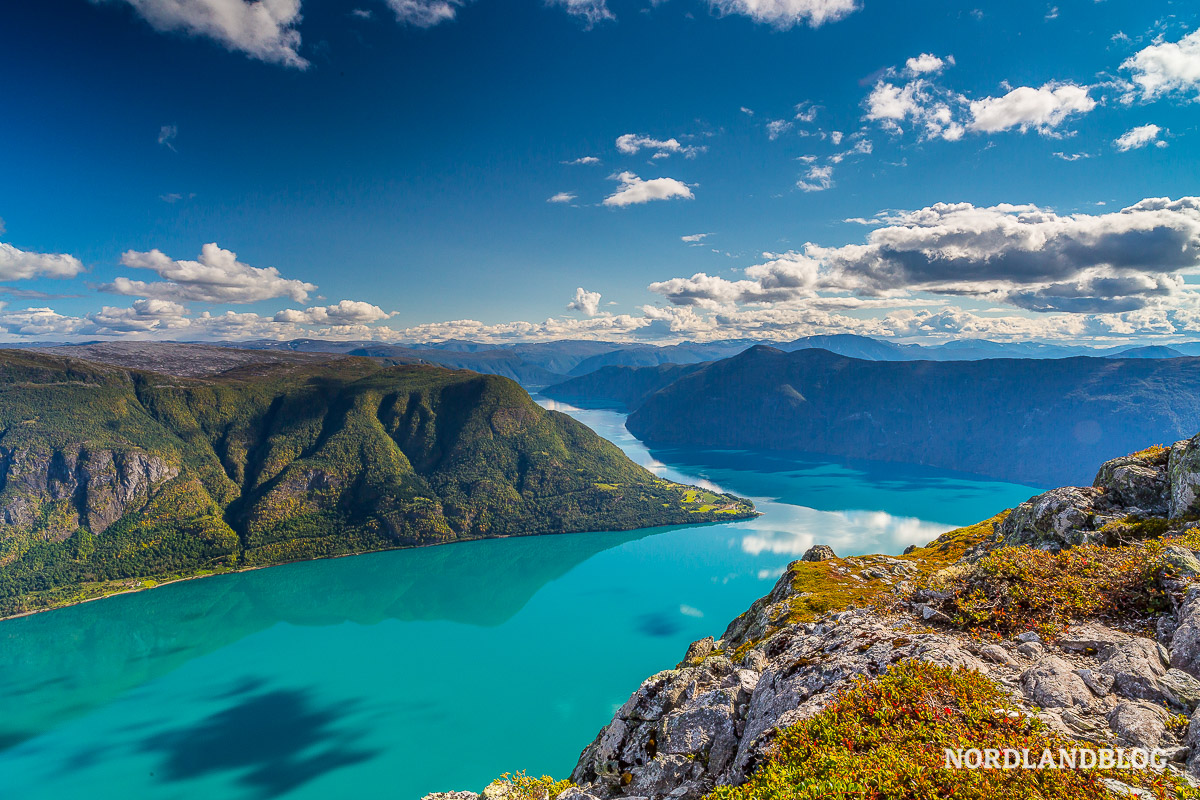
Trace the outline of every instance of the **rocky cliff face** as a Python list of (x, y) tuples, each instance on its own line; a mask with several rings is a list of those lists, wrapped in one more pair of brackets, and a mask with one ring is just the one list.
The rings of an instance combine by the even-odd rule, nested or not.
[(16, 558), (24, 539), (33, 538), (48, 542), (63, 542), (85, 527), (91, 534), (102, 534), (122, 516), (142, 508), (156, 488), (179, 475), (180, 465), (140, 450), (77, 447), (61, 449), (0, 447), (0, 519), (9, 529), (4, 536), (5, 552), (0, 552), (0, 567)]
[[(976, 670), (1009, 693), (1018, 711), (1065, 738), (1099, 746), (1161, 748), (1170, 760), (1168, 771), (1185, 783), (1200, 775), (1200, 521), (1200, 439), (1199, 435), (1168, 448), (1156, 448), (1104, 464), (1091, 487), (1057, 489), (1031, 499), (1006, 516), (944, 536), (901, 557), (871, 556), (839, 559), (822, 546), (791, 566), (772, 591), (726, 628), (721, 638), (693, 642), (679, 665), (648, 678), (585, 749), (560, 800), (646, 799), (698, 800), (718, 787), (742, 785), (772, 756), (772, 746), (782, 730), (823, 711), (858, 678), (876, 679), (898, 662), (921, 661)], [(996, 556), (1011, 565), (1031, 557), (1041, 566), (1063, 563), (1073, 551), (1086, 557), (1118, 554), (1148, 586), (1148, 600), (1091, 605), (1086, 596), (1076, 606), (1064, 599), (1053, 611), (1074, 614), (1066, 625), (1046, 625), (977, 616), (964, 625), (964, 576)], [(484, 791), (487, 798), (518, 797), (510, 785), (498, 782)], [(1012, 593), (1037, 590), (1017, 580), (1008, 585)], [(1031, 598), (1025, 606), (1046, 610)]]

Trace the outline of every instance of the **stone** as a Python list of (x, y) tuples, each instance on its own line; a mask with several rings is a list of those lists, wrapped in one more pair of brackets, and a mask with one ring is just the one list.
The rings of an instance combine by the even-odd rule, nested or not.
[(1113, 502), (1128, 509), (1131, 513), (1135, 510), (1143, 515), (1165, 516), (1169, 510), (1168, 476), (1165, 464), (1157, 463), (1152, 459), (1139, 456), (1126, 456), (1106, 462), (1100, 469), (1093, 484), (1095, 488), (1103, 489)]
[[(429, 794), (423, 797), (422, 800), (480, 800), (480, 795), (476, 793), (467, 791), (451, 791), (449, 792), (442, 792)], [(565, 797), (565, 795), (560, 795), (560, 798)]]
[(1169, 495), (1169, 516), (1173, 519), (1200, 512), (1200, 434), (1190, 439), (1175, 443), (1171, 448), (1168, 465)]
[(714, 639), (710, 636), (696, 641), (691, 644), (688, 649), (683, 660), (682, 665), (688, 665), (698, 663), (702, 661), (716, 650), (716, 644)]
[(1103, 697), (1110, 694), (1114, 683), (1113, 676), (1088, 669), (1080, 669), (1075, 671), (1090, 689), (1098, 696)]
[(1041, 638), (1039, 634), (1034, 631), (1027, 631), (1016, 635), (1015, 640), (1025, 643), (1032, 642), (1040, 642)]
[(1181, 578), (1190, 578), (1200, 575), (1200, 559), (1194, 551), (1178, 545), (1172, 545), (1165, 548), (1162, 553), (1162, 559), (1171, 569), (1172, 574)]
[(816, 562), (833, 559), (837, 558), (836, 553), (827, 545), (819, 544), (811, 547), (802, 555), (801, 560), (807, 562)]
[(1130, 635), (1096, 623), (1084, 623), (1073, 626), (1059, 636), (1057, 643), (1064, 650), (1096, 654), (1106, 648), (1126, 644), (1132, 639)]
[(1194, 586), (1188, 590), (1176, 614), (1178, 624), (1171, 636), (1170, 653), (1170, 666), (1179, 669), (1200, 678), (1200, 586)]
[(1032, 704), (1046, 708), (1059, 708), (1077, 706), (1087, 708), (1091, 706), (1094, 700), (1094, 696), (1081, 677), (1075, 673), (1073, 665), (1064, 659), (1052, 655), (1044, 657), (1021, 674), (1020, 683), (1022, 690)]
[(1017, 662), (1008, 652), (1005, 648), (997, 644), (983, 646), (978, 653), (985, 659), (994, 663), (1009, 665), (1015, 665)]
[(1039, 642), (1023, 642), (1017, 646), (1016, 651), (1021, 655), (1029, 659), (1034, 660), (1040, 659), (1044, 655), (1045, 649)]
[(1101, 490), (1090, 487), (1063, 487), (1046, 492), (1021, 504), (998, 526), (999, 546), (1013, 546), (1024, 545), (1053, 551), (1099, 541), (1094, 524), (1104, 494)]
[(1157, 748), (1166, 734), (1166, 726), (1167, 714), (1161, 707), (1145, 702), (1125, 700), (1121, 702), (1106, 716), (1112, 730), (1117, 736), (1134, 746), (1149, 749)]

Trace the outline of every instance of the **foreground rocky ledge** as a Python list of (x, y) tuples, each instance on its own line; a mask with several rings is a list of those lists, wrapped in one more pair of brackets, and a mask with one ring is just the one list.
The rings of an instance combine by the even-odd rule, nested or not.
[[(1053, 490), (985, 523), (950, 533), (901, 557), (873, 556), (840, 559), (820, 546), (792, 565), (771, 592), (730, 625), (721, 638), (695, 641), (677, 667), (649, 677), (584, 751), (570, 778), (570, 784), (496, 782), (483, 791), (485, 798), (555, 797), (567, 800), (626, 798), (698, 800), (718, 787), (743, 785), (769, 758), (780, 731), (821, 712), (860, 678), (877, 679), (897, 663), (917, 661), (975, 670), (1011, 695), (1013, 708), (1061, 737), (1090, 745), (1163, 749), (1179, 797), (1200, 773), (1200, 527), (1200, 441), (1200, 436), (1169, 448), (1156, 448), (1103, 465), (1094, 487)], [(1065, 564), (1080, 572), (1081, 598), (1036, 584)], [(429, 796), (426, 800), (471, 800), (479, 794), (462, 792)], [(1109, 603), (1101, 596), (1109, 585), (1119, 589)], [(1139, 791), (1111, 781), (1117, 794)], [(1032, 566), (1027, 573), (1013, 570), (1013, 563)]]

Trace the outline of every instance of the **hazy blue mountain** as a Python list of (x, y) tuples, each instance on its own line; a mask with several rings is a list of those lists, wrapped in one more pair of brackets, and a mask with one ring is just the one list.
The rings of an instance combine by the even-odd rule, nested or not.
[(761, 345), (729, 359), (690, 367), (610, 368), (542, 390), (549, 396), (578, 403), (619, 404), (631, 409), (628, 430), (651, 444), (802, 451), (831, 456), (922, 464), (1040, 485), (1090, 481), (1095, 464), (1153, 442), (1173, 442), (1200, 430), (1200, 358), (1128, 359), (1094, 358), (884, 362), (852, 359), (822, 350), (783, 351)]

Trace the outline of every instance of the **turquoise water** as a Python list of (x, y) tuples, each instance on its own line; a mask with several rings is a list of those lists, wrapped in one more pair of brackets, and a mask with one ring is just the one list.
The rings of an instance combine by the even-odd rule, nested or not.
[(841, 555), (897, 551), (1025, 500), (1035, 489), (928, 469), (891, 465), (838, 463), (777, 454), (675, 450), (649, 452), (626, 432), (618, 412), (582, 410), (544, 401), (577, 417), (664, 477), (711, 486), (754, 498), (763, 517), (731, 524), (483, 541), (314, 562), (187, 582), (0, 623), (0, 798), (303, 798), (386, 797), (411, 800), (433, 790), (478, 789), (502, 772), (519, 769), (565, 777), (582, 749), (645, 676), (676, 664), (691, 640), (715, 634), (770, 587), (785, 565), (815, 542), (828, 543)]

